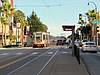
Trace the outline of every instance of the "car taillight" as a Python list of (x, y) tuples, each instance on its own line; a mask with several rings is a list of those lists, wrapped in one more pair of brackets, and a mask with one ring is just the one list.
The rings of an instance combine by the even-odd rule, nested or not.
[(95, 47), (97, 46), (92, 46)]
[(85, 46), (83, 47), (87, 47), (89, 46)]

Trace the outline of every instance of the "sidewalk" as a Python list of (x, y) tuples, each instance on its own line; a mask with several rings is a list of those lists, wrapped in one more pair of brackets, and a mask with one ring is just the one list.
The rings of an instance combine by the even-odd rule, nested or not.
[(80, 64), (81, 65), (78, 64), (77, 59), (70, 54), (66, 53), (62, 54), (61, 53), (58, 57), (57, 55), (55, 59), (56, 61), (57, 62), (53, 63), (52, 67), (53, 66), (52, 70), (50, 74), (51, 75), (89, 75), (85, 66), (83, 62), (82, 61), (81, 59)]

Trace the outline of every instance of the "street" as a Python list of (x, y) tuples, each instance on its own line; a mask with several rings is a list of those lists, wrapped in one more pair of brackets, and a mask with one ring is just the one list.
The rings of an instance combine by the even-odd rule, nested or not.
[(41, 1), (33, 0), (28, 1), (18, 0), (0, 0), (0, 75), (99, 75), (100, 73), (100, 21), (100, 1), (94, 0), (88, 0), (90, 1), (84, 0), (68, 0), (70, 1), (64, 0), (39, 0)]
[(58, 52), (59, 50), (59, 48), (52, 48), (48, 49), (23, 49), (17, 50), (19, 49), (13, 50), (4, 50), (0, 51), (0, 75), (39, 75), (45, 68), (54, 57)]
[(83, 53), (81, 54), (81, 58), (82, 58), (90, 74), (91, 75), (99, 75), (100, 73), (99, 69), (100, 71), (100, 52), (99, 51), (96, 53)]
[[(28, 48), (30, 49), (26, 48), (16, 48), (12, 49), (14, 48), (7, 50), (8, 49), (0, 50), (0, 75), (52, 75), (51, 72), (52, 74), (52, 69), (54, 65), (51, 64), (55, 64), (55, 60), (57, 63), (57, 59), (55, 57), (60, 55), (61, 54), (70, 54), (72, 53), (72, 49), (67, 48), (67, 46), (55, 46), (51, 48)], [(91, 75), (99, 75), (100, 73), (99, 68), (100, 70), (100, 63), (99, 65), (100, 61), (100, 56), (99, 52), (95, 53), (84, 53), (80, 51), (80, 55), (86, 66), (90, 74)], [(80, 65), (82, 65), (81, 63)]]

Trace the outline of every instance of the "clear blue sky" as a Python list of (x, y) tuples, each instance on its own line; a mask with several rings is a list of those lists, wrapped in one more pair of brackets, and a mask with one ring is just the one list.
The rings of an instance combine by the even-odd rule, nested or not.
[[(65, 31), (63, 32), (62, 27), (62, 25), (69, 25), (71, 24), (77, 26), (75, 27), (79, 26), (77, 25), (79, 17), (80, 12), (82, 14), (83, 14), (89, 11), (87, 10), (89, 9), (93, 9), (96, 7), (92, 4), (91, 3), (88, 7), (88, 2), (90, 1), (95, 2), (95, 3), (97, 6), (98, 12), (100, 9), (100, 0), (14, 0), (14, 4), (16, 9), (19, 9), (24, 12), (26, 16), (32, 15), (31, 14), (33, 10), (34, 10), (42, 22), (43, 23), (47, 25), (51, 34), (51, 35), (58, 36), (56, 35), (61, 35), (63, 33), (66, 33), (65, 35), (67, 36), (71, 34), (72, 33), (68, 31), (66, 32)], [(49, 5), (50, 5), (50, 7), (46, 7)], [(60, 5), (62, 6), (59, 6)]]

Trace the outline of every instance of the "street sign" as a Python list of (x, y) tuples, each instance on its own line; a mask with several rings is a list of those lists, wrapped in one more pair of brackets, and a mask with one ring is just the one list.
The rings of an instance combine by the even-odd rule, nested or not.
[(100, 21), (92, 21), (92, 24), (100, 24)]

